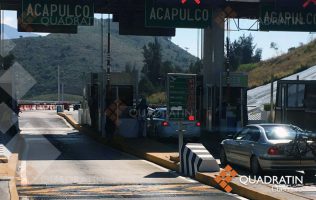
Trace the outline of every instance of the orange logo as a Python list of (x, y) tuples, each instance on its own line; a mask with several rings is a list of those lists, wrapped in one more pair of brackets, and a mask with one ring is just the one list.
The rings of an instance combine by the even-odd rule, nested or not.
[(237, 172), (235, 170), (234, 171), (230, 165), (228, 165), (222, 170), (218, 176), (217, 174), (215, 179), (214, 179), (219, 185), (222, 188), (228, 193), (232, 191), (232, 188), (227, 184), (233, 180), (231, 179), (237, 176)]

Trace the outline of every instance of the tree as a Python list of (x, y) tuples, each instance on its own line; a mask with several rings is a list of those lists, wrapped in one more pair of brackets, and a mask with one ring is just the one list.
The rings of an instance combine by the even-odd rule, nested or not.
[(202, 65), (202, 60), (198, 59), (195, 63), (192, 63), (190, 64), (188, 72), (194, 74), (200, 74), (202, 70), (203, 64)]
[(164, 61), (166, 62), (163, 62), (160, 70), (160, 75), (164, 77), (166, 77), (167, 73), (173, 73), (175, 70), (172, 62), (168, 61)]
[(143, 49), (144, 62), (144, 66), (142, 71), (144, 74), (148, 76), (149, 82), (150, 80), (153, 84), (154, 85), (158, 85), (157, 77), (161, 76), (160, 75), (162, 62), (161, 47), (159, 43), (157, 36), (154, 41), (154, 43), (149, 43), (148, 46), (144, 46)]
[(256, 49), (255, 54), (252, 58), (252, 62), (257, 63), (255, 62), (260, 62), (262, 57), (262, 49), (258, 48), (260, 49)]
[(270, 48), (274, 50), (275, 50), (276, 56), (278, 55), (278, 51), (279, 47), (278, 47), (277, 43), (273, 42), (270, 43)]
[[(131, 73), (132, 72), (132, 68), (133, 68), (131, 64), (128, 62), (125, 64), (125, 72), (127, 73)], [(135, 66), (134, 65), (134, 67), (135, 67)]]
[(155, 92), (155, 88), (151, 81), (147, 78), (149, 77), (144, 76), (144, 78), (143, 76), (139, 83), (139, 90), (141, 94), (145, 95), (149, 95)]
[(10, 68), (13, 64), (15, 59), (15, 56), (12, 54), (10, 54), (4, 57), (0, 56), (0, 69), (6, 70)]
[(262, 49), (258, 48), (256, 50), (256, 46), (253, 41), (253, 37), (250, 33), (250, 35), (246, 37), (245, 35), (242, 36), (237, 40), (231, 43), (229, 40), (229, 53), (227, 53), (227, 43), (226, 46), (226, 60), (227, 58), (227, 54), (228, 54), (230, 66), (231, 70), (234, 71), (238, 69), (239, 65), (243, 64), (247, 64), (255, 62), (259, 62), (261, 59), (262, 53)]

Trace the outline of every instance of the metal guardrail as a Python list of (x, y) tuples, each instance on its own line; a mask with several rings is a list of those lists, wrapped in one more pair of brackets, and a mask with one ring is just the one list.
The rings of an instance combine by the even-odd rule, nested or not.
[(268, 112), (266, 111), (261, 110), (259, 107), (253, 107), (249, 108), (248, 106), (248, 120), (251, 121), (267, 121), (268, 119)]

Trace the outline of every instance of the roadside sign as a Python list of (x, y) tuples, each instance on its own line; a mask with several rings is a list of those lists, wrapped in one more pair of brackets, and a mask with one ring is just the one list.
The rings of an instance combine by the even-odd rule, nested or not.
[(243, 87), (247, 88), (248, 86), (248, 78), (247, 74), (244, 73), (232, 72), (229, 73), (229, 77), (227, 77), (227, 73), (225, 72), (223, 73), (222, 74), (222, 79), (221, 77), (223, 87), (227, 87), (229, 83), (230, 88), (231, 87)]
[(152, 27), (166, 27), (177, 28), (175, 27), (184, 28), (205, 28), (211, 26), (212, 16), (212, 9), (210, 6), (206, 7), (199, 4), (182, 4), (180, 0), (179, 0), (179, 4), (172, 5), (154, 0), (146, 0), (145, 5), (145, 26)]
[(168, 119), (175, 121), (188, 121), (190, 117), (196, 118), (196, 74), (183, 74), (169, 73), (167, 76), (168, 91), (167, 92), (168, 103), (167, 107), (168, 111)]
[(94, 4), (92, 0), (44, 0), (22, 0), (21, 15), (22, 23), (25, 24), (49, 25), (53, 25), (62, 26), (60, 25), (69, 26), (92, 26), (94, 23)]
[(261, 31), (306, 31), (311, 32), (316, 31), (316, 14), (315, 10), (308, 9), (301, 6), (296, 8), (292, 7), (276, 7), (273, 5), (262, 5), (260, 9), (260, 13), (259, 22)]

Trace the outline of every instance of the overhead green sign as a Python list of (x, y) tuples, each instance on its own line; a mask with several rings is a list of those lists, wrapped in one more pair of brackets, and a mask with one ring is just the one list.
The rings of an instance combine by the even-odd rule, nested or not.
[(184, 120), (188, 120), (189, 116), (194, 116), (194, 121), (196, 116), (196, 75), (192, 74), (177, 74), (171, 73), (173, 74), (168, 74), (168, 92), (167, 90), (168, 97), (168, 120), (176, 120), (180, 121)]
[(59, 25), (74, 26), (92, 26), (94, 23), (94, 4), (92, 0), (39, 0), (22, 0), (21, 15), (22, 23), (27, 24), (50, 25), (54, 25), (61, 26)]
[(153, 0), (146, 0), (145, 13), (145, 26), (150, 27), (169, 27), (174, 28), (178, 27), (181, 28), (205, 28), (211, 26), (212, 16), (212, 9), (209, 7), (203, 7), (197, 4), (193, 5), (192, 4), (186, 5), (182, 5), (179, 0), (179, 6), (172, 6), (164, 4), (160, 4)]
[(260, 19), (259, 17), (260, 30), (265, 31), (306, 31), (311, 32), (316, 31), (316, 13), (307, 9), (301, 8), (296, 9), (298, 10), (293, 10), (277, 9), (273, 7), (275, 6), (269, 5), (263, 5), (260, 10)]

